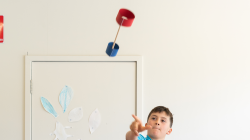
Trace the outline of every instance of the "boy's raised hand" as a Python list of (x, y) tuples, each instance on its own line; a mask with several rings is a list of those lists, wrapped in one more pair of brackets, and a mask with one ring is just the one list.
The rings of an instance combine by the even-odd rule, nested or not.
[(131, 131), (137, 136), (139, 136), (139, 132), (141, 132), (149, 129), (153, 127), (149, 125), (147, 125), (144, 127), (141, 120), (136, 116), (134, 114), (132, 115), (135, 120), (130, 126)]

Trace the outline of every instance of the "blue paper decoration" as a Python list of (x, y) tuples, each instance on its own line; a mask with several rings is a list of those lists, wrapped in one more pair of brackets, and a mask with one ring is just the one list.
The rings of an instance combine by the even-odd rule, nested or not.
[(62, 90), (59, 96), (59, 101), (63, 109), (63, 112), (64, 114), (69, 104), (73, 97), (73, 93), (72, 89), (68, 86), (66, 85)]
[(43, 106), (45, 110), (51, 114), (56, 118), (58, 116), (55, 110), (48, 100), (46, 98), (42, 97), (41, 96), (41, 101)]

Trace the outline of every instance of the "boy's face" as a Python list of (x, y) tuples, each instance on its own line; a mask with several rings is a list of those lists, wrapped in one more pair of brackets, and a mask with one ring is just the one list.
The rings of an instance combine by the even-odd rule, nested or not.
[(152, 128), (148, 130), (148, 135), (150, 138), (157, 139), (164, 139), (167, 133), (168, 136), (172, 131), (172, 128), (170, 128), (170, 117), (164, 112), (158, 113), (160, 112), (154, 112), (156, 113), (152, 113), (149, 118), (147, 123), (145, 124), (147, 125), (151, 125), (152, 127)]

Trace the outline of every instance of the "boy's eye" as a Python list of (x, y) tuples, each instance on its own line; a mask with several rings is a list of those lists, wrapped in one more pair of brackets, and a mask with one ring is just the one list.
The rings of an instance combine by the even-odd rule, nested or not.
[(165, 120), (162, 120), (162, 122), (165, 122)]
[(151, 118), (154, 120), (155, 120), (155, 118)]

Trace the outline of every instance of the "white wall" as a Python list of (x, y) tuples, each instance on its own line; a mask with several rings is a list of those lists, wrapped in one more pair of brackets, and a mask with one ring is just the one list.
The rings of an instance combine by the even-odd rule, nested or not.
[(144, 119), (151, 109), (158, 105), (168, 106), (174, 115), (173, 132), (167, 139), (176, 140), (217, 140), (222, 139), (233, 140), (237, 139), (244, 140), (250, 139), (250, 62), (250, 0), (244, 0), (145, 0), (46, 0), (21, 0), (0, 0), (0, 15), (4, 15), (5, 24), (4, 43), (0, 45), (0, 106), (1, 112), (0, 127), (1, 139), (24, 140), (24, 56), (28, 51), (30, 55), (45, 55), (64, 56), (69, 55), (73, 56), (80, 55), (105, 55), (106, 46), (109, 42), (114, 40), (118, 26), (115, 20), (119, 8), (128, 8), (137, 15), (131, 28), (122, 27), (116, 43), (120, 45), (119, 55), (142, 55), (144, 59), (143, 65)]

